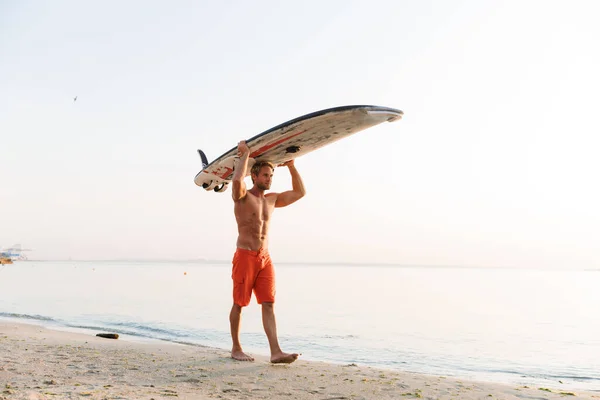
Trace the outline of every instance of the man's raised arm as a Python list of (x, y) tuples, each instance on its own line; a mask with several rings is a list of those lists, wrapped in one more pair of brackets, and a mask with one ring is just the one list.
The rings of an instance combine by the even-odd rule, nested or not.
[(247, 172), (247, 168), (249, 155), (249, 149), (244, 140), (238, 143), (238, 155), (240, 158), (237, 166), (235, 169), (232, 181), (232, 197), (234, 201), (238, 201), (246, 196), (246, 186), (244, 180)]
[(283, 192), (279, 194), (274, 207), (284, 207), (293, 203), (303, 197), (306, 193), (303, 182), (294, 164), (294, 160), (291, 160), (283, 164), (283, 165), (288, 167), (292, 178), (292, 190), (290, 191)]

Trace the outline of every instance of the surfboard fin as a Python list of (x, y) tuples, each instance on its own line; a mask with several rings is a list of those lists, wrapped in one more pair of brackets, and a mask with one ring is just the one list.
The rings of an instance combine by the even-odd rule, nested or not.
[(200, 156), (202, 163), (202, 167), (203, 169), (209, 164), (206, 156), (202, 150), (199, 149), (197, 150)]

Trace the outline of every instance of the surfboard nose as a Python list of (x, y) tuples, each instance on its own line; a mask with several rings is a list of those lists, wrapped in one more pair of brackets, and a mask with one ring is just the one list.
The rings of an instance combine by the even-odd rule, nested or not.
[(390, 117), (386, 120), (389, 122), (393, 122), (402, 118), (403, 117), (403, 113), (402, 112), (398, 114)]
[(389, 115), (387, 119), (388, 122), (392, 122), (401, 119), (404, 113), (400, 110), (389, 111), (387, 110), (369, 110), (366, 112), (370, 115), (380, 117), (378, 116), (385, 115)]

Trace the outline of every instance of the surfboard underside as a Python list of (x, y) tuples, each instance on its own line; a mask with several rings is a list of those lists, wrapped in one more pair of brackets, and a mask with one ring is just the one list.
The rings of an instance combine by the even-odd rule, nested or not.
[[(402, 117), (403, 111), (390, 108), (374, 106), (344, 106), (320, 111), (300, 117), (282, 124), (249, 139), (246, 142), (250, 150), (249, 166), (257, 161), (268, 161), (277, 165), (299, 157), (361, 131), (387, 121), (394, 121)], [(195, 176), (194, 183), (208, 190), (224, 191), (232, 179), (236, 163), (238, 159), (236, 146), (207, 165)]]

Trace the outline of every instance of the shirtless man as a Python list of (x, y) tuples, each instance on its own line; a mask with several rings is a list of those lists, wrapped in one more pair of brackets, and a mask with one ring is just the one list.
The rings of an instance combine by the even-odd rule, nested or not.
[(292, 161), (282, 164), (289, 168), (292, 180), (292, 190), (280, 193), (264, 193), (270, 189), (274, 167), (271, 163), (258, 162), (251, 168), (252, 188), (247, 191), (244, 179), (247, 173), (249, 149), (244, 141), (239, 141), (238, 148), (239, 163), (234, 173), (232, 195), (234, 202), (234, 211), (238, 226), (237, 248), (233, 260), (232, 274), (234, 303), (230, 313), (230, 325), (233, 344), (231, 354), (232, 358), (242, 361), (254, 361), (254, 358), (244, 353), (239, 338), (242, 307), (249, 305), (252, 291), (254, 291), (257, 302), (262, 305), (262, 317), (264, 329), (269, 342), (271, 355), (270, 359), (271, 363), (292, 363), (299, 357), (295, 352), (290, 354), (282, 352), (278, 342), (274, 311), (275, 291), (275, 278), (274, 269), (267, 248), (270, 219), (275, 207), (284, 207), (293, 203), (306, 195), (302, 180)]

